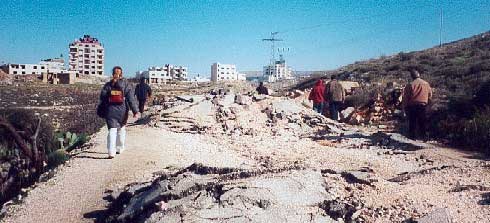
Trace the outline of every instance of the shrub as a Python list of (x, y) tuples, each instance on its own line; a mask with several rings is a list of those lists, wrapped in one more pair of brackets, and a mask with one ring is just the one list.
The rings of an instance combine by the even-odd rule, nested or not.
[(413, 55), (410, 53), (408, 53), (400, 52), (398, 55), (400, 59), (400, 61), (408, 61), (412, 59)]
[[(0, 115), (4, 116), (12, 125), (14, 127), (25, 136), (28, 137), (33, 136), (37, 127), (38, 119), (40, 118), (42, 119), (39, 133), (37, 140), (38, 148), (41, 151), (45, 151), (45, 153), (49, 153), (55, 145), (55, 142), (53, 141), (54, 135), (54, 131), (52, 125), (42, 117), (40, 117), (31, 111), (21, 109), (19, 110), (6, 110), (0, 111)], [(5, 129), (0, 129), (0, 134), (8, 137), (3, 137), (0, 139), (0, 143), (4, 144), (12, 148), (16, 148), (16, 145), (10, 135), (6, 133)]]
[(358, 91), (356, 91), (353, 95), (347, 96), (344, 105), (346, 107), (353, 107), (357, 108), (365, 106), (372, 103), (374, 99), (374, 95), (378, 92), (379, 92), (379, 89), (373, 88), (369, 88), (371, 89), (362, 89)]
[(47, 159), (48, 167), (52, 168), (62, 164), (66, 162), (69, 158), (69, 157), (68, 153), (64, 150), (62, 149), (58, 149), (48, 154)]
[(476, 93), (474, 101), (475, 104), (480, 107), (486, 106), (490, 106), (490, 79), (483, 84), (482, 85)]
[(478, 110), (475, 114), (474, 118), (467, 120), (464, 124), (463, 132), (461, 133), (465, 141), (464, 143), (472, 147), (479, 148), (483, 152), (488, 155), (490, 155), (490, 110), (487, 106), (486, 108)]

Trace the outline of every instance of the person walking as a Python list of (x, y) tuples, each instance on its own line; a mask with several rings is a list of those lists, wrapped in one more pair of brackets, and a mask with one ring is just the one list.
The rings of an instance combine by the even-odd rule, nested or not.
[(322, 79), (320, 79), (316, 81), (315, 85), (312, 89), (309, 95), (308, 100), (314, 101), (313, 102), (313, 110), (321, 114), (323, 113), (323, 109), (325, 101), (324, 97), (325, 91), (325, 86)]
[(268, 95), (268, 89), (265, 87), (263, 82), (260, 82), (259, 86), (256, 88), (256, 92), (257, 91), (259, 95)]
[(337, 81), (337, 77), (336, 75), (332, 75), (331, 77), (331, 81), (326, 85), (324, 98), (329, 104), (329, 110), (331, 119), (336, 120), (338, 120), (339, 116), (339, 110), (342, 104), (344, 103), (345, 99), (345, 90), (341, 84)]
[[(408, 117), (409, 125), (409, 138), (413, 139), (417, 139), (417, 135), (421, 136), (423, 140), (427, 140), (426, 125), (427, 118), (426, 117), (427, 107), (430, 102), (432, 98), (432, 90), (429, 83), (424, 80), (420, 78), (420, 73), (416, 70), (410, 70), (410, 74), (413, 81), (405, 86), (403, 95), (402, 102), (403, 107)], [(416, 131), (418, 126), (418, 132)]]
[(126, 131), (125, 126), (128, 120), (129, 110), (131, 110), (135, 119), (138, 114), (138, 110), (131, 87), (127, 81), (123, 77), (122, 68), (119, 66), (115, 66), (112, 70), (112, 79), (103, 86), (100, 96), (101, 104), (106, 106), (105, 118), (109, 131), (107, 138), (108, 159), (112, 159), (117, 154), (121, 153), (125, 148), (125, 141)]
[(135, 90), (135, 94), (138, 101), (139, 112), (141, 116), (142, 117), (143, 117), (144, 109), (146, 102), (152, 95), (152, 90), (150, 86), (146, 83), (145, 82), (145, 78), (141, 76), (140, 83), (136, 85)]

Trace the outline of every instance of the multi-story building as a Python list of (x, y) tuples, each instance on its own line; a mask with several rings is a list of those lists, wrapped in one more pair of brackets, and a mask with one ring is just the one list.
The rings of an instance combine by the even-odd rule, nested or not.
[(144, 71), (140, 71), (136, 72), (136, 78), (144, 78), (148, 79), (150, 84), (166, 83), (166, 82), (174, 80), (186, 80), (188, 75), (188, 71), (187, 67), (181, 66), (177, 66), (169, 64), (166, 64), (162, 67), (149, 67), (148, 70)]
[(69, 70), (75, 71), (77, 74), (77, 76), (82, 75), (95, 75), (102, 76), (104, 73), (104, 49), (102, 45), (98, 40), (99, 39), (94, 38), (89, 35), (84, 35), (83, 37), (75, 41), (69, 45), (70, 50), (69, 53)]
[(239, 73), (236, 68), (236, 65), (232, 64), (227, 64), (213, 63), (211, 66), (211, 82), (226, 81), (241, 80), (245, 80), (245, 75)]
[(25, 75), (32, 74), (36, 75), (47, 74), (53, 74), (66, 73), (64, 66), (64, 60), (60, 58), (56, 58), (50, 59), (43, 60), (38, 64), (6, 64), (1, 66), (1, 69), (8, 74), (15, 75)]
[(263, 67), (263, 76), (266, 81), (270, 82), (274, 82), (280, 80), (293, 79), (292, 70), (291, 68), (287, 66), (287, 65), (281, 54), (280, 59), (281, 60), (275, 61), (274, 65), (268, 65)]

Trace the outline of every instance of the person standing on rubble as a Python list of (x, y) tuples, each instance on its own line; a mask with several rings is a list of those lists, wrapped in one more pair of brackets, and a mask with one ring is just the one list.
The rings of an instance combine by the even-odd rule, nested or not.
[(105, 118), (109, 131), (107, 138), (108, 159), (112, 159), (117, 154), (121, 153), (125, 148), (125, 141), (126, 131), (125, 126), (127, 122), (130, 108), (135, 119), (138, 115), (138, 110), (134, 96), (134, 94), (129, 83), (123, 78), (122, 68), (119, 66), (115, 66), (112, 70), (112, 79), (104, 85), (101, 91), (100, 98), (101, 102), (106, 106)]
[(313, 102), (313, 110), (321, 114), (323, 114), (323, 109), (325, 101), (324, 97), (325, 91), (325, 86), (322, 79), (320, 79), (316, 81), (315, 85), (312, 89), (309, 95), (308, 100), (314, 101)]
[(423, 140), (427, 140), (426, 125), (426, 117), (427, 107), (430, 102), (432, 98), (432, 90), (428, 82), (420, 78), (420, 74), (417, 70), (413, 69), (409, 72), (413, 81), (407, 85), (404, 89), (402, 103), (404, 110), (408, 117), (409, 123), (409, 138), (413, 139), (417, 139), (417, 126), (418, 128), (418, 132), (420, 136)]
[(338, 120), (339, 114), (339, 110), (342, 104), (344, 103), (345, 99), (345, 90), (341, 84), (337, 81), (337, 77), (336, 75), (332, 75), (331, 77), (331, 81), (326, 85), (324, 97), (327, 102), (328, 100), (329, 106), (329, 110), (331, 119), (336, 120)]
[(257, 91), (259, 95), (268, 95), (268, 89), (265, 87), (263, 82), (260, 82), (259, 86), (256, 88), (256, 92)]
[(146, 83), (145, 82), (145, 78), (141, 76), (140, 83), (136, 85), (135, 90), (135, 94), (137, 99), (139, 103), (139, 112), (143, 118), (144, 109), (146, 102), (152, 95), (152, 90), (150, 86)]

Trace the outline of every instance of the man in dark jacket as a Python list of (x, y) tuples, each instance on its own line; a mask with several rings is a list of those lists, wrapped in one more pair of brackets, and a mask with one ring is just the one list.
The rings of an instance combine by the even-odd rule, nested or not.
[(310, 93), (308, 99), (313, 101), (313, 109), (319, 113), (322, 114), (323, 112), (323, 108), (325, 100), (324, 97), (325, 86), (322, 80), (320, 78), (315, 84)]
[(331, 81), (326, 85), (325, 92), (325, 97), (324, 95), (325, 100), (329, 102), (329, 109), (330, 115), (332, 120), (338, 120), (338, 113), (341, 106), (344, 103), (345, 99), (345, 90), (341, 84), (337, 81), (337, 77), (336, 75), (332, 75), (331, 77)]
[(259, 86), (256, 88), (256, 92), (257, 91), (259, 95), (268, 95), (268, 89), (264, 86), (263, 82), (260, 82)]
[(138, 114), (138, 108), (130, 84), (122, 78), (122, 68), (118, 66), (114, 67), (111, 81), (106, 83), (101, 91), (100, 98), (101, 102), (106, 106), (106, 116), (105, 114), (106, 123), (109, 129), (107, 147), (108, 149), (109, 159), (113, 159), (116, 153), (121, 153), (125, 148), (125, 137), (126, 133), (125, 128), (128, 118), (130, 108), (135, 119)]
[(148, 98), (150, 98), (152, 94), (152, 90), (150, 86), (146, 83), (145, 84), (145, 79), (143, 76), (140, 80), (140, 81), (139, 85), (138, 83), (135, 89), (135, 94), (138, 100), (139, 104), (139, 113), (140, 111), (142, 117), (144, 110), (144, 108), (145, 104)]

